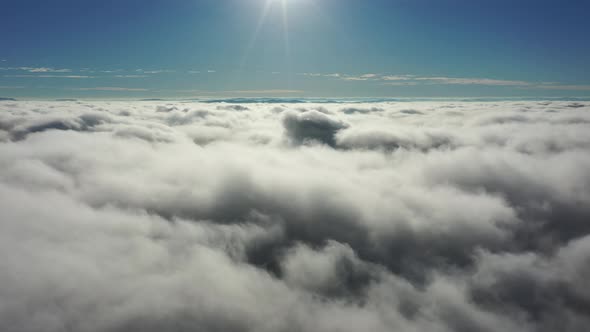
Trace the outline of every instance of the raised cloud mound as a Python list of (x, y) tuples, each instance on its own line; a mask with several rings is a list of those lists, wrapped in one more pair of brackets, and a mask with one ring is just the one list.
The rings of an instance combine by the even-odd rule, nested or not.
[(287, 113), (283, 119), (283, 125), (285, 129), (285, 134), (292, 143), (298, 145), (315, 141), (321, 143), (331, 146), (336, 146), (336, 141), (335, 136), (339, 131), (348, 127), (348, 125), (340, 121), (335, 120), (315, 110), (309, 111), (305, 110), (300, 113), (292, 112)]
[(154, 101), (132, 102), (0, 101), (0, 330), (17, 332), (98, 331), (509, 331), (587, 331), (590, 324), (590, 170), (590, 103), (565, 101), (423, 102), (389, 102), (344, 104), (202, 103)]

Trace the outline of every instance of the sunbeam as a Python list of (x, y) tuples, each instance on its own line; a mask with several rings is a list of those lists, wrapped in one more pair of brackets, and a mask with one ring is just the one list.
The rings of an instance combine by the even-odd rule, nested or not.
[(262, 11), (260, 15), (254, 32), (243, 55), (240, 63), (239, 70), (240, 72), (244, 67), (245, 63), (247, 59), (257, 40), (261, 30), (265, 22), (272, 5), (275, 0), (266, 0)]
[(289, 34), (289, 18), (287, 4), (287, 0), (281, 0), (282, 4), (283, 28), (283, 38), (285, 57), (285, 62), (287, 67), (286, 70), (288, 76), (287, 85), (289, 88), (291, 85), (291, 52), (290, 47), (291, 49)]
[(276, 5), (280, 5), (281, 18), (282, 22), (284, 55), (286, 66), (284, 69), (289, 74), (291, 70), (291, 50), (289, 28), (289, 19), (288, 6), (289, 8), (288, 0), (266, 0), (262, 8), (262, 12), (260, 14), (254, 31), (242, 56), (239, 67), (239, 73), (243, 70), (250, 54), (258, 41), (263, 28), (266, 23), (271, 10)]

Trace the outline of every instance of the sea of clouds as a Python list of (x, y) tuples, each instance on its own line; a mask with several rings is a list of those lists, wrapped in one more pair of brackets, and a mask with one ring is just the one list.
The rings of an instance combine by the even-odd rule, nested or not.
[(358, 103), (216, 103), (148, 101), (0, 101), (0, 330), (13, 332), (242, 331), (403, 331), (503, 331), (588, 331), (590, 317), (590, 102), (578, 101), (445, 101)]

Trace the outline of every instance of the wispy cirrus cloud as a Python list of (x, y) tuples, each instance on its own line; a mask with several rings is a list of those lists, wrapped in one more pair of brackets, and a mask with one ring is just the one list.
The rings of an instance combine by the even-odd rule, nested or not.
[(150, 77), (147, 75), (116, 75), (113, 77), (118, 78), (143, 78)]
[(298, 75), (317, 78), (333, 78), (345, 81), (366, 81), (381, 82), (382, 85), (395, 86), (441, 85), (474, 85), (504, 87), (514, 87), (532, 89), (559, 90), (586, 91), (590, 91), (590, 85), (582, 85), (562, 84), (558, 82), (536, 82), (520, 80), (511, 80), (491, 78), (449, 77), (451, 76), (423, 76), (404, 74), (382, 74), (368, 73), (359, 75), (355, 75), (338, 73), (327, 74), (321, 73), (299, 73)]
[(326, 75), (327, 74), (315, 73), (299, 73), (297, 74), (301, 76), (316, 77), (322, 77)]
[(269, 95), (290, 94), (300, 94), (306, 92), (302, 90), (280, 89), (267, 89), (265, 90), (237, 90), (223, 91), (223, 93), (241, 94), (262, 95)]
[(136, 69), (135, 72), (145, 74), (156, 74), (169, 73), (173, 73), (177, 72), (175, 70), (163, 69), (152, 70)]
[[(352, 81), (365, 81), (369, 80), (387, 82), (386, 85), (407, 85), (430, 84), (466, 85), (477, 85), (500, 86), (527, 86), (532, 85), (535, 83), (519, 80), (507, 80), (484, 78), (469, 78), (455, 77), (433, 76), (400, 75), (390, 75), (368, 74), (356, 76), (343, 75), (341, 79)], [(415, 84), (393, 84), (390, 82), (411, 82)]]
[(590, 91), (590, 85), (556, 85), (553, 84), (549, 85), (540, 85), (535, 87), (539, 89), (552, 90), (572, 90), (581, 91)]
[(213, 91), (211, 90), (187, 89), (185, 90), (152, 90), (152, 92), (165, 93), (170, 93), (186, 95), (192, 95), (196, 94), (202, 96), (213, 96), (217, 97), (224, 96), (258, 96), (256, 97), (265, 96), (283, 96), (290, 95), (303, 94), (307, 91), (303, 90), (289, 89), (266, 89), (222, 90)]
[[(443, 84), (466, 85), (484, 85), (507, 86), (524, 86), (533, 85), (533, 83), (524, 81), (512, 80), (504, 80), (485, 78), (462, 78), (452, 77), (430, 76), (402, 75), (396, 75), (368, 73), (359, 75), (355, 75), (336, 73), (331, 74), (313, 73), (301, 73), (300, 75), (311, 77), (318, 77), (335, 78), (347, 81), (373, 81), (388, 82), (384, 85), (407, 85), (430, 84)], [(397, 82), (400, 81), (406, 82), (411, 81), (415, 82), (411, 84), (407, 83), (406, 84), (390, 83), (389, 82)]]
[(533, 85), (533, 83), (524, 81), (516, 80), (504, 80), (484, 78), (466, 78), (444, 77), (416, 77), (412, 80), (428, 82), (426, 83), (430, 84), (440, 84), (463, 85), (479, 85), (502, 86), (524, 86)]
[(34, 73), (68, 73), (73, 71), (70, 69), (58, 69), (45, 67), (42, 67), (38, 68), (29, 68), (28, 71)]
[(136, 92), (149, 91), (149, 89), (143, 88), (137, 88), (117, 87), (85, 87), (81, 88), (68, 88), (68, 90), (81, 91), (102, 91), (121, 92)]
[(0, 68), (0, 70), (9, 71), (24, 71), (32, 73), (68, 73), (72, 72), (72, 69), (64, 69), (66, 68), (59, 69), (48, 67), (2, 67), (4, 68)]
[(95, 78), (94, 76), (80, 75), (4, 75), (4, 77), (19, 78), (56, 78), (75, 79), (82, 79)]
[[(352, 74), (337, 72), (318, 73), (314, 72), (302, 72), (295, 75), (311, 78), (326, 79), (355, 83), (370, 82), (386, 86), (401, 87), (434, 86), (438, 85), (457, 86), (471, 86), (516, 88), (533, 90), (574, 91), (590, 91), (590, 84), (572, 84), (564, 82), (544, 82), (484, 77), (468, 77), (439, 75), (424, 75), (385, 73), (369, 73)], [(0, 67), (0, 71), (5, 71), (7, 75), (1, 76), (6, 78), (41, 79), (90, 79), (94, 78), (109, 79), (139, 79), (153, 77), (159, 74), (189, 75), (198, 74), (213, 74), (218, 72), (214, 69), (190, 70), (163, 69), (82, 68), (78, 69), (38, 66), (16, 66), (12, 67)], [(302, 93), (298, 90), (284, 90), (278, 89), (266, 90), (262, 89), (260, 93), (273, 94), (273, 90), (282, 93)], [(274, 75), (282, 73), (275, 71), (269, 73)], [(246, 90), (235, 90), (246, 94)], [(5, 86), (11, 86), (7, 82)]]
[(417, 76), (413, 75), (383, 75), (385, 76), (380, 76), (381, 80), (388, 81), (404, 81), (416, 79), (414, 78)]
[(210, 73), (216, 73), (216, 70), (210, 69), (204, 71), (198, 70), (190, 70), (186, 72), (189, 74), (193, 74)]

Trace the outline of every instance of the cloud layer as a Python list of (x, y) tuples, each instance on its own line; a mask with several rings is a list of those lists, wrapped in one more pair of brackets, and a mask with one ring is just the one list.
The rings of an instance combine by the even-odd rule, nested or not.
[(0, 101), (0, 329), (8, 331), (425, 331), (586, 331), (590, 321), (590, 295), (586, 282), (590, 276), (590, 104), (563, 101), (465, 102), (402, 102), (338, 104), (239, 104), (148, 101), (138, 102), (30, 102)]

